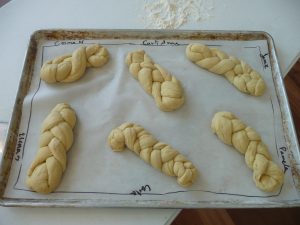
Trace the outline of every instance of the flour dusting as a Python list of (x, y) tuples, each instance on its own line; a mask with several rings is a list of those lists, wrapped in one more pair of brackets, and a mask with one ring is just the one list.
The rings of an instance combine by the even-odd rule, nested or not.
[(143, 19), (145, 23), (147, 28), (173, 29), (176, 29), (190, 21), (193, 22), (199, 22), (207, 19), (211, 17), (209, 13), (213, 8), (213, 4), (212, 0), (146, 0), (144, 6), (144, 11)]

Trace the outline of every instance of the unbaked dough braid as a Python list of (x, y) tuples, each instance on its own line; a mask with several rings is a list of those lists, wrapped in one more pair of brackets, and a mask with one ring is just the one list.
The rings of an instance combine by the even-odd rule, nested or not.
[(94, 44), (86, 47), (82, 46), (75, 50), (71, 56), (70, 54), (57, 57), (51, 61), (47, 61), (42, 67), (41, 72), (41, 79), (48, 83), (65, 82), (72, 82), (77, 80), (81, 78), (85, 72), (87, 67), (100, 67), (107, 63), (109, 59), (109, 54), (106, 48), (98, 44)]
[(164, 69), (159, 65), (154, 63), (149, 56), (145, 54), (144, 50), (139, 50), (141, 51), (129, 52), (126, 58), (126, 63), (129, 67), (129, 71), (140, 83), (145, 91), (149, 94), (153, 96), (157, 106), (163, 111), (172, 111), (180, 107), (184, 102), (183, 90), (179, 81), (175, 77), (171, 75)]
[(180, 154), (170, 146), (161, 142), (157, 140), (150, 134), (140, 126), (136, 124), (130, 123), (125, 123), (120, 126), (112, 131), (109, 136), (108, 140), (109, 144), (114, 151), (123, 151), (126, 147), (133, 151), (153, 167), (161, 171), (167, 175), (177, 177), (177, 181), (181, 186), (185, 187), (189, 186), (193, 183), (196, 178), (197, 174), (197, 170), (191, 162), (187, 160), (184, 156)]
[(278, 188), (283, 183), (283, 179), (284, 175), (282, 169), (276, 164), (271, 160), (271, 157), (268, 151), (268, 147), (263, 143), (259, 134), (251, 128), (247, 126), (240, 120), (236, 116), (229, 112), (219, 112), (214, 115), (211, 126), (214, 133), (226, 144), (231, 145), (242, 154), (245, 154), (245, 160), (248, 167), (253, 170), (253, 179), (257, 187), (266, 192), (271, 192)]
[(54, 191), (59, 184), (63, 173), (66, 168), (67, 158), (66, 154), (73, 142), (73, 132), (72, 130), (76, 122), (76, 115), (72, 108), (68, 104), (62, 103), (55, 106), (55, 107), (46, 118), (43, 122), (42, 127), (42, 133), (40, 138), (39, 149), (28, 171), (26, 183), (28, 187), (37, 192), (40, 193), (46, 194)]
[(255, 96), (261, 96), (264, 92), (266, 88), (265, 83), (260, 74), (251, 68), (247, 63), (232, 56), (227, 55), (226, 53), (218, 49), (214, 48), (210, 48), (205, 45), (201, 44), (189, 44), (186, 49), (186, 54), (188, 59), (195, 63), (199, 66), (212, 72), (220, 75), (224, 75), (236, 88), (245, 93)]

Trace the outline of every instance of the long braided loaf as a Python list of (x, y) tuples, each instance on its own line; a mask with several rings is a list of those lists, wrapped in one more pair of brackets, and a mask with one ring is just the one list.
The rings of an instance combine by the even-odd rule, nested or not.
[(145, 91), (149, 94), (153, 96), (157, 106), (163, 111), (172, 111), (180, 107), (184, 102), (183, 90), (179, 81), (175, 77), (171, 75), (164, 69), (159, 65), (154, 63), (149, 56), (145, 54), (145, 53), (142, 49), (141, 51), (129, 52), (126, 58), (126, 63), (129, 67), (130, 72), (140, 83)]
[(86, 47), (82, 46), (77, 49), (70, 56), (70, 54), (57, 57), (54, 59), (43, 64), (41, 71), (41, 79), (48, 83), (65, 82), (72, 82), (77, 80), (81, 78), (85, 72), (87, 67), (100, 67), (107, 63), (109, 59), (109, 54), (106, 48), (98, 44), (94, 44)]
[(189, 186), (193, 183), (196, 178), (197, 174), (197, 170), (191, 162), (187, 160), (184, 156), (180, 154), (170, 146), (161, 142), (157, 140), (140, 126), (132, 123), (125, 123), (120, 126), (112, 131), (109, 136), (108, 140), (109, 144), (114, 151), (123, 151), (126, 147), (133, 151), (153, 167), (161, 171), (167, 175), (177, 177), (177, 181), (181, 186), (185, 187)]
[(43, 122), (42, 127), (42, 133), (40, 139), (39, 149), (28, 171), (26, 183), (33, 190), (40, 193), (49, 193), (54, 191), (59, 184), (63, 173), (66, 168), (67, 158), (66, 154), (72, 145), (73, 141), (73, 132), (72, 130), (76, 122), (76, 115), (72, 108), (68, 104), (63, 103), (56, 105)]
[(199, 66), (212, 72), (220, 75), (224, 75), (236, 88), (245, 93), (255, 96), (259, 96), (263, 94), (266, 88), (265, 83), (260, 74), (251, 68), (247, 63), (232, 56), (227, 55), (226, 53), (218, 49), (214, 48), (210, 48), (205, 45), (201, 44), (189, 44), (186, 49), (186, 54), (188, 59), (195, 63)]
[(272, 161), (266, 145), (262, 141), (260, 136), (251, 128), (247, 126), (240, 120), (236, 116), (229, 112), (218, 112), (213, 117), (211, 126), (214, 133), (226, 144), (231, 145), (242, 154), (245, 154), (245, 160), (248, 167), (253, 170), (253, 179), (257, 187), (266, 192), (271, 192), (278, 188), (283, 183), (283, 179), (284, 175), (282, 169), (276, 164)]

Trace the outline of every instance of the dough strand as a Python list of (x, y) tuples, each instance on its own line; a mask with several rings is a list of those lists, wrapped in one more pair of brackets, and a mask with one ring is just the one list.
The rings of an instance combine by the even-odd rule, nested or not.
[(181, 186), (186, 187), (192, 185), (195, 180), (198, 173), (197, 170), (192, 163), (185, 158), (185, 157), (168, 145), (158, 141), (149, 133), (140, 126), (136, 124), (132, 123), (125, 123), (113, 130), (112, 130), (108, 138), (109, 144), (114, 151), (123, 151), (126, 147), (134, 152), (153, 167), (163, 172), (164, 174), (177, 177), (177, 181)]
[(241, 153), (245, 155), (245, 161), (248, 167), (253, 170), (253, 179), (257, 187), (264, 191), (268, 192), (272, 192), (282, 185), (284, 176), (282, 169), (276, 164), (272, 160), (267, 147), (262, 141), (260, 135), (256, 131), (251, 128), (247, 126), (240, 120), (236, 116), (229, 112), (218, 112), (213, 117), (211, 126), (213, 131), (225, 144), (233, 146), (237, 150)]
[(126, 60), (126, 64), (128, 65), (130, 73), (139, 81), (143, 88), (148, 94), (153, 96), (157, 106), (160, 110), (165, 111), (172, 111), (177, 109), (183, 105), (184, 101), (183, 90), (179, 81), (175, 77), (170, 74), (163, 68), (159, 65), (154, 63), (144, 50), (139, 51), (131, 52), (127, 54)]
[(72, 55), (68, 54), (66, 55), (60, 56), (43, 64), (41, 71), (41, 79), (48, 83), (64, 82), (65, 83), (76, 81), (82, 77), (88, 67), (100, 67), (107, 63), (109, 59), (109, 54), (106, 48), (98, 44), (93, 44), (95, 45), (82, 46), (75, 50)]
[(43, 122), (42, 127), (42, 133), (40, 138), (39, 149), (35, 157), (28, 170), (26, 183), (28, 187), (37, 192), (40, 193), (46, 194), (54, 191), (59, 184), (67, 163), (67, 151), (71, 148), (73, 141), (73, 133), (72, 129), (74, 128), (76, 121), (76, 116), (74, 110), (67, 104), (61, 103), (56, 105)]
[(240, 91), (250, 95), (257, 96), (261, 96), (265, 91), (266, 87), (265, 83), (260, 74), (251, 68), (247, 63), (232, 56), (227, 55), (226, 53), (216, 48), (210, 48), (205, 45), (201, 44), (189, 44), (186, 49), (186, 54), (187, 58), (199, 66), (209, 71), (217, 74), (222, 75), (234, 85)]

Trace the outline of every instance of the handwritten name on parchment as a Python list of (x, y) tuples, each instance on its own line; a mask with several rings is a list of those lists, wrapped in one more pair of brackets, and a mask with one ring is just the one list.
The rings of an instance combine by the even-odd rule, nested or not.
[(142, 43), (142, 45), (151, 46), (179, 46), (180, 44), (178, 42), (174, 41), (158, 40), (143, 40)]
[(140, 186), (142, 187), (137, 190), (134, 190), (129, 194), (133, 195), (137, 195), (141, 196), (144, 192), (150, 192), (151, 190), (151, 189), (150, 185), (146, 184), (147, 185)]

